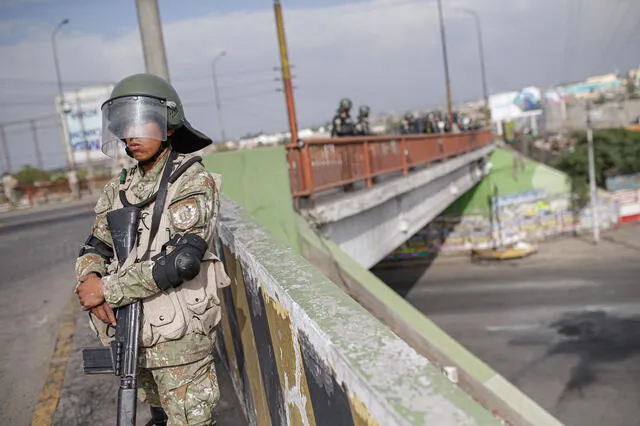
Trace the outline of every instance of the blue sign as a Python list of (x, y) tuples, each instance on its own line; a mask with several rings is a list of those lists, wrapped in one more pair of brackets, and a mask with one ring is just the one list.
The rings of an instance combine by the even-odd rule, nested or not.
[(636, 174), (628, 175), (623, 175), (619, 176), (606, 178), (605, 185), (608, 191), (631, 190), (640, 189), (640, 173)]

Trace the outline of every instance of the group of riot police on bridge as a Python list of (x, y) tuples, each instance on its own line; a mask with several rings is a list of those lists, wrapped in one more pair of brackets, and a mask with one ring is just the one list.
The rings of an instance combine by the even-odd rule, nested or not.
[(344, 98), (340, 100), (336, 116), (332, 119), (332, 126), (331, 137), (363, 136), (372, 134), (369, 125), (369, 118), (370, 108), (365, 105), (360, 105), (357, 120), (355, 123), (351, 117), (350, 111), (353, 105), (351, 100), (347, 98)]
[[(365, 105), (359, 107), (357, 120), (355, 122), (351, 116), (351, 111), (353, 104), (349, 98), (344, 98), (340, 100), (338, 109), (336, 114), (332, 121), (331, 137), (343, 137), (372, 135), (369, 121), (370, 107)], [(404, 115), (398, 127), (390, 133), (411, 134), (418, 134), (449, 133), (453, 131), (452, 121), (448, 118), (446, 113), (437, 110), (429, 112), (425, 115), (416, 117), (412, 113), (408, 112)], [(474, 121), (465, 114), (455, 111), (453, 113), (453, 122), (458, 131), (473, 131), (481, 128), (481, 124)]]

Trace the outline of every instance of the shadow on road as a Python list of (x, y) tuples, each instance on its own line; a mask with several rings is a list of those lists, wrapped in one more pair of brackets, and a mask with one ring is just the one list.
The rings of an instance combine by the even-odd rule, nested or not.
[(442, 248), (451, 233), (455, 231), (460, 222), (460, 218), (447, 218), (449, 219), (431, 223), (408, 239), (406, 245), (406, 257), (391, 259), (385, 259), (372, 267), (370, 271), (401, 296), (405, 298), (438, 259)]
[(421, 278), (429, 269), (438, 256), (438, 253), (432, 253), (427, 256), (418, 258), (397, 260), (393, 260), (382, 262), (372, 268), (371, 272), (390, 287), (397, 293), (405, 299), (408, 294), (414, 288)]
[(540, 334), (521, 334), (510, 341), (509, 345), (547, 345), (548, 349), (545, 354), (528, 365), (512, 378), (514, 382), (525, 375), (530, 369), (555, 355), (564, 354), (574, 355), (578, 357), (578, 363), (573, 367), (569, 378), (559, 399), (558, 403), (571, 394), (576, 392), (579, 396), (584, 397), (583, 391), (586, 387), (597, 382), (598, 378), (598, 368), (607, 363), (618, 363), (640, 353), (640, 316), (626, 317), (619, 317), (608, 312), (599, 310), (567, 313), (560, 319), (550, 323), (544, 338), (540, 338)]

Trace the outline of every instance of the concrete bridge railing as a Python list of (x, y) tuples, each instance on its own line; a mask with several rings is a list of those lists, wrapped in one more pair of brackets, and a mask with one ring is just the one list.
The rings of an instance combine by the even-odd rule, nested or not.
[(220, 352), (230, 371), (235, 388), (251, 425), (484, 425), (501, 424), (499, 420), (451, 382), (442, 372), (374, 317), (292, 248), (288, 247), (252, 219), (236, 204), (225, 198), (222, 204), (218, 246), (219, 252), (233, 283), (220, 291), (224, 310), (218, 343)]

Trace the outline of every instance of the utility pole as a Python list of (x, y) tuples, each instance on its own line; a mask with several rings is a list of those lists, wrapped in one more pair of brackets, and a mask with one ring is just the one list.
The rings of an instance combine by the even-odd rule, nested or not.
[(157, 0), (136, 0), (137, 12), (146, 72), (152, 74), (159, 76), (168, 81), (170, 80), (165, 50), (162, 28)]
[(296, 144), (298, 140), (297, 129), (297, 121), (290, 68), (288, 56), (288, 51), (281, 5), (280, 0), (274, 0), (274, 9), (276, 24), (279, 46), (281, 64), (282, 78), (284, 90), (290, 130), (291, 136), (291, 145)]
[(10, 155), (7, 144), (6, 139), (5, 129), (3, 125), (0, 125), (0, 141), (2, 144), (2, 148), (5, 156), (6, 162), (6, 170), (4, 171), (11, 173), (12, 171), (12, 167), (11, 162)]
[(626, 111), (628, 95), (628, 91), (626, 87), (623, 94), (619, 96), (619, 104), (618, 106), (619, 112), (618, 114), (620, 123), (620, 127), (625, 127), (628, 123), (628, 121)]
[(81, 101), (78, 90), (75, 92), (76, 108), (76, 113), (78, 120), (81, 137), (84, 143), (85, 151), (85, 158), (87, 170), (87, 186), (90, 194), (94, 194), (93, 181), (94, 173), (92, 160), (91, 159), (91, 149), (86, 133), (84, 122), (84, 113), (81, 105)]
[(217, 61), (226, 55), (226, 51), (221, 51), (212, 61), (212, 71), (214, 90), (217, 111), (218, 115), (218, 119), (221, 133), (221, 142), (224, 143), (226, 142), (226, 136), (225, 132), (221, 105), (217, 80), (216, 70), (215, 66)]
[(594, 243), (598, 244), (600, 240), (600, 234), (597, 207), (597, 192), (595, 174), (595, 164), (593, 140), (593, 134), (590, 115), (591, 111), (591, 101), (587, 100), (586, 108), (587, 122), (587, 132), (588, 154), (588, 166), (590, 191), (591, 213), (593, 237)]
[(37, 165), (38, 168), (42, 170), (44, 168), (39, 142), (36, 125), (36, 121), (34, 120), (30, 120), (30, 124), (32, 132), (35, 150)]
[[(297, 164), (300, 180), (299, 184), (302, 189), (311, 189), (313, 186), (313, 180), (312, 167), (309, 150), (309, 145), (298, 139), (298, 135), (297, 120), (290, 66), (284, 26), (284, 22), (280, 0), (274, 0), (274, 11), (279, 47), (283, 87), (290, 131), (290, 141), (287, 154), (290, 170), (293, 170), (296, 165), (291, 154), (298, 155), (299, 160)], [(294, 204), (294, 209), (299, 210), (300, 206), (300, 202), (297, 198)], [(294, 181), (289, 183), (294, 189)]]
[(437, 4), (438, 8), (440, 27), (442, 48), (444, 67), (446, 87), (447, 107), (451, 129), (453, 129), (454, 124), (453, 117), (453, 112), (450, 80), (449, 73), (448, 60), (446, 44), (446, 38), (442, 6), (442, 0), (438, 0)]
[(569, 120), (568, 116), (567, 107), (568, 97), (564, 97), (561, 102), (560, 104), (561, 110), (562, 127), (564, 131), (568, 138), (569, 132)]

